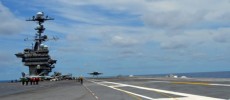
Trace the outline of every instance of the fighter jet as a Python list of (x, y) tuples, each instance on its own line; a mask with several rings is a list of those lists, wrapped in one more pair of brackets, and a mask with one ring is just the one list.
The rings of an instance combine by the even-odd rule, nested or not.
[(104, 73), (95, 72), (91, 72), (93, 73), (87, 73), (94, 76), (92, 77), (97, 76), (102, 74)]

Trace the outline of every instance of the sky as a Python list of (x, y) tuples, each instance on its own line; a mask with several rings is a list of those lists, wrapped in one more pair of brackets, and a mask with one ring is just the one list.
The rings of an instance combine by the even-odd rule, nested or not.
[(56, 66), (53, 70), (66, 74), (71, 73), (75, 76), (83, 75), (88, 77), (87, 73), (95, 71), (102, 72), (104, 76), (131, 75), (142, 75), (151, 74), (174, 73), (199, 72), (224, 71), (230, 71), (230, 0), (19, 0), (0, 0), (0, 17), (1, 21), (0, 28), (0, 80), (12, 79), (16, 79), (20, 77), (22, 72), (28, 73), (28, 67), (23, 66), (21, 59), (15, 57), (14, 53), (22, 52), (24, 48), (31, 48), (33, 41), (22, 41), (26, 38), (32, 39), (36, 32), (34, 29), (37, 23), (24, 21), (40, 11), (55, 19), (54, 21), (48, 21), (43, 24), (46, 28), (45, 33), (49, 38), (58, 37), (59, 41), (48, 41), (43, 43), (49, 47), (51, 57), (58, 60)]

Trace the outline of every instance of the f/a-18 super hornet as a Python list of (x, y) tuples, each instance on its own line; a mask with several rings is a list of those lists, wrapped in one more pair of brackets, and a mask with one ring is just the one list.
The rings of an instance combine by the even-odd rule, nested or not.
[[(43, 23), (48, 20), (54, 20), (54, 18), (50, 18), (49, 16), (45, 16), (43, 12), (38, 12), (37, 14), (30, 19), (26, 20), (27, 21), (32, 21), (37, 22), (38, 25), (37, 26), (35, 29), (37, 31), (33, 40), (35, 42), (32, 48), (26, 48), (25, 47), (24, 52), (22, 52), (15, 54), (18, 58), (22, 58), (22, 63), (23, 61), (24, 65), (29, 67), (29, 75), (32, 76), (48, 76), (48, 75), (52, 70), (55, 66), (53, 65), (55, 64), (57, 60), (52, 59), (48, 53), (49, 53), (48, 46), (42, 43), (48, 40), (50, 40), (47, 35), (43, 35), (45, 29)], [(56, 38), (52, 39), (55, 40), (56, 40)]]
[(102, 74), (104, 73), (95, 72), (91, 72), (93, 73), (87, 73), (94, 76), (92, 77), (97, 76)]

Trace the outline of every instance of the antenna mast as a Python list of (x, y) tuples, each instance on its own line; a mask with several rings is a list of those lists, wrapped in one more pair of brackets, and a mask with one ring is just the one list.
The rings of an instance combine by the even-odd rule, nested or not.
[[(26, 20), (27, 21), (33, 21), (37, 22), (38, 26), (34, 29), (38, 32), (35, 35), (34, 41), (35, 41), (34, 45), (32, 49), (28, 48), (24, 49), (24, 51), (23, 53), (19, 53), (15, 54), (18, 58), (22, 58), (22, 63), (23, 61), (24, 65), (29, 67), (29, 74), (32, 75), (48, 75), (52, 70), (55, 66), (53, 65), (55, 64), (57, 60), (53, 60), (48, 53), (49, 53), (48, 46), (43, 44), (44, 41), (49, 40), (47, 36), (48, 35), (41, 35), (44, 33), (45, 29), (43, 23), (48, 20), (54, 20), (54, 18), (50, 18), (49, 16), (45, 16), (44, 18), (44, 13), (42, 12), (38, 12), (37, 14), (30, 19)], [(56, 37), (55, 39), (57, 39)]]

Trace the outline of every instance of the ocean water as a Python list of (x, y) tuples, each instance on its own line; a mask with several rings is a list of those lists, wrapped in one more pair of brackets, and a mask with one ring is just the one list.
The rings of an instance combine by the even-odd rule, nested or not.
[(176, 75), (180, 77), (181, 76), (185, 76), (193, 78), (230, 78), (230, 71), (220, 71), (218, 72), (201, 72), (187, 73), (176, 73), (162, 74), (148, 75), (140, 75), (143, 76), (157, 76), (155, 77), (160, 76), (163, 77), (161, 76), (166, 76), (171, 74)]
[(0, 80), (0, 83), (12, 83), (19, 82), (19, 80)]
[(0, 80), (0, 83), (4, 83), (11, 82), (10, 80)]
[(220, 72), (204, 72), (190, 73), (178, 73), (177, 75), (181, 76), (185, 76), (197, 78), (230, 78), (230, 71), (224, 71)]

